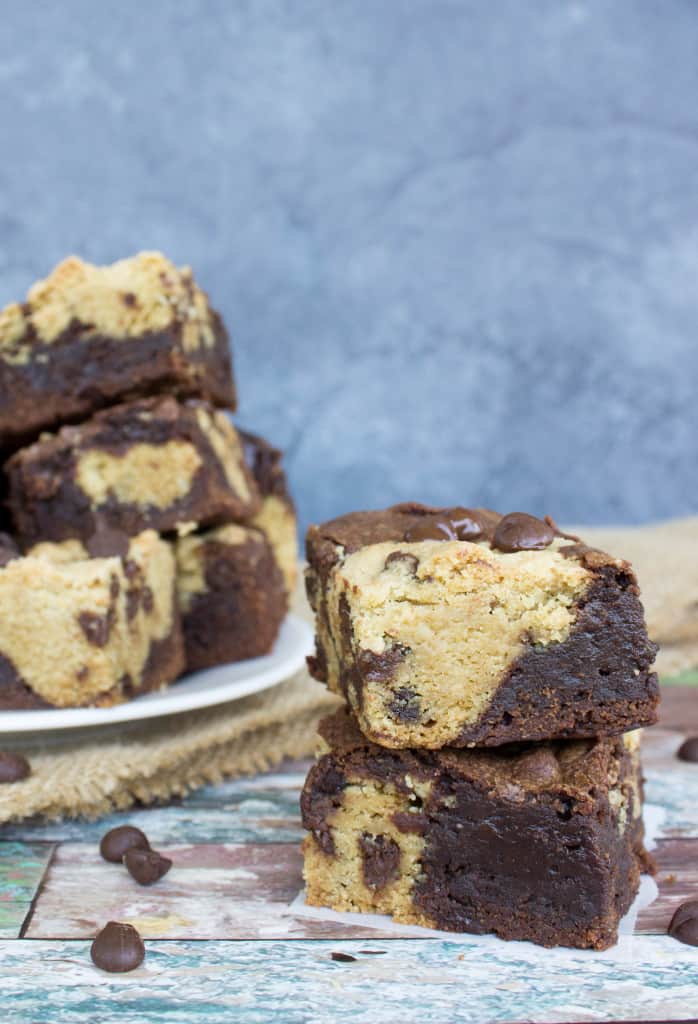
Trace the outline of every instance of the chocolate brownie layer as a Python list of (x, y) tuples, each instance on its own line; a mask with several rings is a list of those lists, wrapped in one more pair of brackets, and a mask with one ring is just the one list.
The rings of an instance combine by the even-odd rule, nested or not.
[(241, 430), (240, 435), (243, 442), (246, 460), (253, 474), (262, 498), (261, 510), (251, 520), (252, 524), (264, 532), (273, 548), (276, 558), (283, 572), (289, 594), (294, 594), (298, 577), (298, 545), (297, 520), (295, 506), (289, 491), (285, 472), (282, 465), (283, 453), (261, 437)]
[(10, 489), (9, 503), (16, 532), (26, 544), (41, 539), (57, 540), (89, 537), (101, 523), (133, 535), (149, 527), (165, 533), (188, 523), (206, 524), (251, 516), (259, 510), (260, 500), (256, 484), (246, 464), (239, 436), (225, 413), (198, 399), (181, 402), (168, 397), (145, 399), (104, 410), (82, 425), (64, 427), (55, 435), (46, 435), (34, 444), (16, 453), (6, 465)]
[(391, 914), (397, 921), (472, 933), (494, 932), (504, 939), (527, 939), (546, 946), (563, 945), (604, 949), (616, 940), (618, 923), (637, 893), (640, 873), (652, 865), (643, 847), (638, 732), (620, 738), (514, 745), (494, 750), (390, 751), (366, 741), (345, 708), (320, 725), (327, 750), (308, 775), (301, 800), (304, 827), (310, 832), (304, 843), (307, 902), (341, 911), (367, 911)]
[(659, 687), (652, 666), (656, 649), (647, 636), (637, 582), (629, 564), (562, 535), (552, 522), (517, 513), (504, 517), (488, 510), (434, 509), (412, 504), (375, 512), (358, 512), (308, 530), (308, 595), (316, 614), (316, 656), (310, 660), (311, 673), (349, 701), (366, 736), (387, 747), (495, 746), (513, 741), (617, 734), (655, 721)]
[(287, 597), (283, 576), (266, 537), (258, 529), (231, 524), (209, 531), (180, 538), (176, 542), (177, 586), (182, 618), (188, 670), (195, 670), (263, 655), (271, 650), (287, 609)]
[(66, 707), (116, 704), (173, 681), (184, 669), (183, 646), (175, 593), (175, 567), (171, 547), (150, 530), (130, 540), (123, 535), (104, 534), (90, 543), (94, 556), (77, 541), (39, 544), (24, 557), (16, 553), (0, 567), (0, 708)]
[(106, 405), (137, 396), (166, 392), (184, 396), (198, 396), (232, 409), (236, 404), (228, 337), (219, 315), (210, 307), (205, 293), (197, 286), (189, 268), (178, 269), (161, 254), (144, 252), (106, 267), (96, 267), (72, 257), (60, 263), (48, 277), (32, 286), (24, 303), (10, 305), (0, 312), (0, 450), (33, 439), (40, 431), (84, 418)]

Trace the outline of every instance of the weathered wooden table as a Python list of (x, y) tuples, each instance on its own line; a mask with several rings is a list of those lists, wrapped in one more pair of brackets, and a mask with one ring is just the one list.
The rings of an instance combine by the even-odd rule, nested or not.
[[(698, 732), (698, 687), (689, 685), (665, 687), (661, 725), (645, 734), (647, 802), (663, 808), (664, 821), (657, 847), (659, 898), (639, 914), (636, 931), (609, 955), (565, 950), (543, 951), (527, 944), (506, 944), (491, 938), (397, 938), (375, 930), (301, 917), (288, 909), (302, 887), (298, 796), (307, 764), (288, 764), (279, 772), (204, 789), (185, 800), (154, 809), (137, 809), (97, 823), (25, 824), (5, 828), (0, 846), (0, 1019), (33, 1022), (192, 1022), (351, 1022), (558, 1021), (689, 1019), (698, 1017), (698, 948), (682, 945), (664, 934), (674, 908), (688, 896), (698, 897), (698, 766), (677, 761), (674, 753), (684, 735)], [(124, 821), (139, 825), (175, 863), (168, 877), (151, 889), (138, 887), (123, 869), (100, 859), (97, 842), (106, 829)], [(94, 968), (89, 957), (90, 938), (109, 919), (133, 922), (148, 941), (144, 966), (128, 975), (108, 975)], [(334, 960), (332, 953), (352, 954), (355, 960)]]

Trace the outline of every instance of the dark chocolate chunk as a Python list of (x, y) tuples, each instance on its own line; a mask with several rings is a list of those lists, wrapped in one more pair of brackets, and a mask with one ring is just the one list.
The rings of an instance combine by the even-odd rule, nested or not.
[(680, 905), (672, 917), (668, 930), (668, 934), (684, 944), (698, 946), (698, 900), (690, 900)]
[(107, 644), (111, 630), (111, 618), (109, 615), (103, 616), (90, 611), (83, 611), (78, 616), (78, 622), (89, 643), (98, 647), (103, 647)]
[(380, 653), (363, 649), (359, 650), (357, 657), (361, 674), (366, 680), (379, 681), (388, 680), (394, 676), (397, 670), (410, 652), (410, 648), (402, 644), (396, 643)]
[(132, 925), (125, 923), (110, 921), (97, 935), (91, 946), (91, 957), (95, 965), (105, 971), (112, 973), (121, 973), (133, 970), (140, 966), (145, 956), (145, 949), (143, 941), (139, 933)]
[(388, 705), (388, 709), (392, 717), (398, 721), (407, 722), (414, 722), (419, 721), (421, 713), (419, 699), (417, 692), (407, 687), (398, 687), (393, 693), (393, 697)]
[(164, 876), (170, 869), (173, 862), (156, 851), (148, 849), (131, 848), (126, 851), (123, 861), (131, 876), (141, 885), (151, 885)]
[(128, 825), (124, 825), (113, 828), (104, 835), (100, 842), (100, 853), (105, 860), (115, 863), (122, 863), (125, 854), (131, 849), (150, 850), (150, 844), (145, 834), (138, 828)]
[(419, 565), (419, 560), (415, 555), (407, 552), (397, 550), (390, 553), (385, 560), (384, 568), (387, 570), (396, 565), (400, 566), (413, 575), (415, 574)]
[(0, 752), (0, 784), (13, 783), (27, 778), (31, 773), (31, 768), (29, 762), (23, 755), (12, 752)]
[(680, 759), (687, 762), (698, 762), (698, 736), (694, 736), (686, 739), (679, 748), (676, 756)]
[(398, 845), (391, 837), (384, 835), (375, 835), (365, 832), (359, 837), (358, 843), (362, 856), (362, 872), (364, 883), (372, 889), (382, 889), (391, 881), (398, 877), (400, 864), (400, 849)]
[(510, 513), (501, 519), (495, 531), (491, 546), (505, 553), (511, 553), (524, 550), (541, 550), (549, 546), (555, 538), (555, 531), (549, 524), (535, 517), (525, 513)]
[(128, 536), (124, 532), (105, 526), (100, 527), (86, 542), (85, 546), (90, 557), (98, 558), (107, 557), (119, 557), (123, 558), (128, 554), (129, 542)]
[(331, 959), (336, 962), (354, 962), (358, 959), (353, 955), (340, 952), (331, 952)]

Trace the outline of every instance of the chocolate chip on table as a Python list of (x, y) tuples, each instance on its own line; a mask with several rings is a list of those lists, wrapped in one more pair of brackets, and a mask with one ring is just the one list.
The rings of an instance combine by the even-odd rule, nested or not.
[(340, 952), (331, 952), (331, 960), (338, 962), (354, 962), (358, 959), (353, 955)]
[(546, 522), (526, 513), (510, 513), (502, 518), (496, 528), (491, 546), (505, 553), (512, 553), (524, 550), (541, 550), (549, 546), (555, 538), (555, 530)]
[(123, 860), (126, 867), (133, 878), (141, 885), (151, 885), (164, 876), (170, 869), (173, 862), (156, 851), (131, 848), (125, 854)]
[(23, 755), (11, 752), (0, 752), (0, 784), (11, 783), (17, 782), (26, 779), (31, 773), (31, 768), (29, 763)]
[(105, 971), (112, 973), (121, 973), (130, 971), (140, 966), (145, 956), (145, 949), (143, 941), (139, 933), (132, 925), (125, 923), (110, 921), (97, 935), (91, 946), (91, 957), (96, 966)]
[(150, 844), (144, 833), (138, 828), (128, 825), (124, 825), (113, 828), (104, 835), (100, 842), (100, 853), (105, 860), (115, 863), (122, 863), (125, 854), (131, 849), (150, 850)]
[(698, 762), (698, 736), (694, 736), (686, 739), (678, 749), (676, 756), (680, 759), (687, 762)]
[(680, 905), (672, 917), (668, 930), (668, 934), (684, 944), (698, 946), (698, 900), (690, 900)]

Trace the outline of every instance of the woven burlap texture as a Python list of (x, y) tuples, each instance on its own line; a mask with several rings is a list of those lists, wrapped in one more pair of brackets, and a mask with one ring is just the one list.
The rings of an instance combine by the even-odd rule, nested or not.
[[(264, 693), (214, 708), (135, 723), (58, 734), (36, 742), (3, 742), (3, 747), (20, 749), (31, 759), (32, 775), (22, 783), (0, 787), (0, 823), (36, 815), (51, 818), (83, 816), (95, 818), (138, 801), (145, 804), (176, 797), (204, 784), (267, 769), (287, 757), (303, 757), (313, 754), (317, 720), (335, 705), (337, 701), (303, 671), (290, 680)], [(698, 518), (656, 526), (624, 530), (580, 529), (587, 542), (633, 560), (639, 575), (652, 634), (663, 646), (657, 663), (661, 675), (669, 676), (698, 667)], [(295, 610), (307, 616), (310, 612), (299, 594)]]

